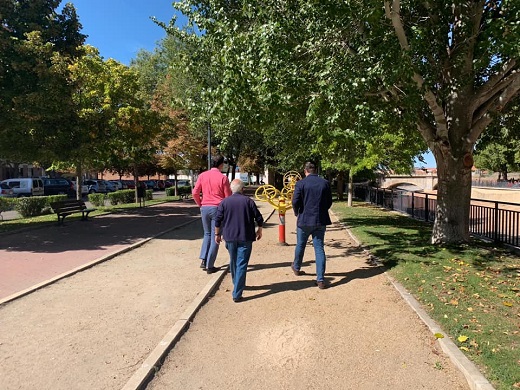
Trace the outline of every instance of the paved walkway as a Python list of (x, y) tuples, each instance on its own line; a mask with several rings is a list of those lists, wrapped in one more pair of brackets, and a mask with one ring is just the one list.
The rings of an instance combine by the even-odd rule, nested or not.
[(0, 303), (12, 295), (17, 295), (33, 286), (58, 277), (64, 273), (69, 273), (71, 269), (81, 268), (95, 261), (118, 253), (122, 250), (158, 234), (199, 218), (199, 211), (191, 201), (189, 202), (168, 203), (137, 209), (127, 212), (98, 216), (85, 221), (70, 221), (66, 219), (64, 224), (0, 235)]
[[(266, 226), (263, 239), (254, 245), (244, 302), (235, 305), (230, 298), (231, 280), (225, 271), (209, 276), (199, 271), (196, 252), (200, 244), (200, 226), (191, 222), (199, 219), (198, 209), (191, 203), (169, 203), (122, 214), (96, 217), (87, 222), (69, 222), (64, 225), (2, 236), (0, 243), (0, 303), (11, 302), (0, 306), (0, 356), (0, 388), (7, 389), (51, 388), (56, 389), (142, 389), (264, 389), (277, 388), (291, 390), (324, 387), (339, 389), (492, 389), (473, 366), (459, 357), (447, 339), (437, 340), (384, 274), (382, 268), (367, 263), (367, 256), (337, 222), (326, 234), (329, 289), (319, 290), (313, 286), (314, 265), (312, 247), (308, 247), (304, 265), (307, 275), (297, 278), (290, 271), (289, 265), (294, 249), (294, 216), (289, 212), (286, 217), (286, 246), (278, 245), (278, 220), (275, 214)], [(132, 329), (132, 311), (137, 304), (145, 318), (146, 340)], [(102, 261), (105, 269), (78, 274), (67, 283), (47, 284), (66, 275), (71, 270), (78, 271)], [(118, 333), (134, 335), (111, 346), (109, 337), (96, 340), (97, 334), (112, 333), (114, 327), (125, 327)], [(118, 298), (114, 301), (103, 291), (98, 298), (92, 280), (104, 278)], [(59, 351), (52, 362), (37, 356), (43, 350), (37, 344), (47, 344)], [(73, 335), (74, 355), (67, 355), (67, 348), (62, 346), (67, 335)], [(146, 309), (140, 301), (141, 294), (151, 295), (155, 306)], [(76, 352), (87, 350), (100, 358), (91, 361)], [(53, 323), (54, 308), (57, 298), (61, 301), (56, 315), (61, 315), (59, 323)], [(266, 218), (272, 211), (267, 204), (260, 203), (262, 213)], [(226, 251), (221, 247), (218, 265), (226, 264)], [(158, 261), (151, 277), (152, 261), (136, 261), (144, 257)], [(119, 319), (110, 322), (116, 306), (122, 313)], [(74, 308), (86, 293), (83, 311)], [(33, 285), (41, 287), (39, 294), (29, 294)], [(89, 323), (91, 317), (102, 317), (101, 323)], [(137, 249), (114, 257), (118, 252), (132, 247)], [(460, 367), (466, 378), (451, 363), (449, 357)], [(86, 329), (92, 331), (86, 339), (81, 338)], [(100, 306), (86, 307), (89, 299)], [(417, 304), (403, 293), (412, 306)], [(160, 259), (167, 250), (166, 263)], [(26, 329), (18, 329), (21, 322)]]

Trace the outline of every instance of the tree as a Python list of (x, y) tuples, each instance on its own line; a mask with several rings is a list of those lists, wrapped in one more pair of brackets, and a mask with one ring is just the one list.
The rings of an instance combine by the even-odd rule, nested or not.
[(74, 8), (71, 4), (65, 5), (60, 15), (55, 10), (59, 6), (60, 0), (5, 0), (0, 3), (0, 49), (2, 53), (0, 57), (0, 155), (16, 161), (48, 161), (52, 159), (52, 146), (47, 142), (58, 134), (66, 132), (70, 122), (75, 122), (72, 98), (73, 88), (69, 81), (68, 65), (79, 55), (78, 49), (86, 37), (80, 33), (81, 27)]
[(520, 5), (517, 1), (455, 0), (449, 8), (442, 2), (402, 2), (398, 0), (387, 0), (382, 4), (368, 0), (355, 2), (313, 1), (258, 3), (213, 0), (195, 1), (185, 0), (176, 5), (203, 33), (199, 40), (209, 48), (221, 48), (212, 52), (221, 82), (218, 87), (205, 90), (214, 102), (214, 110), (233, 112), (240, 107), (257, 107), (260, 114), (272, 119), (280, 113), (319, 111), (325, 125), (315, 126), (320, 135), (332, 128), (354, 128), (359, 137), (370, 137), (381, 134), (381, 126), (371, 127), (368, 118), (385, 114), (377, 120), (379, 125), (387, 124), (386, 132), (419, 134), (423, 140), (417, 147), (417, 153), (427, 145), (436, 158), (439, 178), (436, 217), (432, 235), (432, 243), (456, 243), (469, 240), (469, 208), (474, 145), (486, 128), (517, 96), (520, 88), (519, 55)]
[(508, 180), (508, 172), (518, 171), (520, 168), (520, 101), (513, 102), (504, 114), (492, 123), (487, 131), (476, 144), (475, 161), (475, 166), (482, 169), (486, 169), (501, 173), (500, 176), (503, 180)]

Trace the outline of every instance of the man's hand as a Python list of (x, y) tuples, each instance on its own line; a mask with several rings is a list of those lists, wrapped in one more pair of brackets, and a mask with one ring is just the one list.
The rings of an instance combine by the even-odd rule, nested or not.
[(256, 232), (256, 239), (259, 240), (262, 238), (262, 227), (259, 227)]
[(218, 246), (221, 243), (222, 239), (221, 235), (220, 234), (216, 234), (215, 237), (215, 241), (217, 244)]

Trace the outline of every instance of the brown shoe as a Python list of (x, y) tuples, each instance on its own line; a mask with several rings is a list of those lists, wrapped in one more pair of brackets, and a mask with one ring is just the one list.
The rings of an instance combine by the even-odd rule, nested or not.
[(300, 276), (305, 274), (305, 272), (300, 270), (297, 270), (294, 266), (292, 263), (291, 268), (295, 276)]
[(328, 287), (325, 283), (324, 281), (316, 281), (315, 283), (319, 289), (326, 289)]

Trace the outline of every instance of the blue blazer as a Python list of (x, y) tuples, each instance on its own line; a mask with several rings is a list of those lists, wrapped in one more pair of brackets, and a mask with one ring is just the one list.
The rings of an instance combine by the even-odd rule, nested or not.
[(328, 181), (320, 177), (316, 174), (310, 174), (296, 183), (292, 200), (292, 204), (294, 212), (297, 217), (297, 227), (308, 226), (331, 225), (331, 220), (328, 211), (332, 204), (332, 196), (330, 186)]

